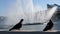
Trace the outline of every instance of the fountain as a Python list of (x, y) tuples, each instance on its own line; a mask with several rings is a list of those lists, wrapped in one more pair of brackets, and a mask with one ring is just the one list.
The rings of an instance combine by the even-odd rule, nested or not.
[[(44, 12), (43, 10), (41, 14), (41, 11), (37, 13), (37, 15), (35, 14), (35, 12), (34, 12), (34, 6), (33, 6), (33, 3), (32, 0), (16, 0), (16, 3), (14, 8), (12, 7), (13, 9), (10, 10), (16, 9), (14, 11), (8, 12), (7, 16), (8, 17), (6, 21), (6, 23), (5, 23), (6, 25), (14, 25), (17, 24), (20, 21), (20, 19), (24, 19), (24, 21), (23, 24), (26, 24), (26, 23), (38, 23), (39, 22), (39, 23), (45, 23), (46, 21), (50, 20), (52, 16), (55, 12), (57, 8), (57, 7), (53, 7), (54, 8), (48, 9), (47, 13)], [(37, 30), (37, 31), (42, 31), (46, 25), (46, 24), (43, 25), (37, 25), (37, 26), (36, 25), (33, 25), (33, 26), (23, 26), (21, 30)], [(41, 16), (41, 15), (43, 15)], [(35, 20), (35, 19), (37, 19)], [(32, 27), (34, 27), (32, 28)], [(35, 17), (36, 17), (36, 18)]]

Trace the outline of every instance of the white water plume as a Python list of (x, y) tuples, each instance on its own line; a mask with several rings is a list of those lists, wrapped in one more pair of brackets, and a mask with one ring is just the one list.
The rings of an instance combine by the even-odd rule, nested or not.
[(16, 0), (16, 3), (14, 7), (12, 7), (9, 11), (11, 12), (8, 12), (7, 16), (8, 18), (6, 22), (6, 24), (9, 24), (7, 25), (11, 24), (10, 25), (15, 24), (19, 22), (21, 20), (19, 19), (24, 19), (24, 22), (22, 23), (29, 23), (40, 22), (41, 23), (46, 21), (50, 19), (56, 10), (58, 8), (55, 7), (50, 10), (48, 10), (46, 14), (45, 12), (47, 11), (44, 12), (44, 11), (37, 12), (36, 11), (37, 15), (35, 14), (34, 9), (33, 3), (32, 0)]
[(57, 6), (55, 6), (52, 8), (47, 10), (46, 14), (45, 15), (44, 20), (41, 20), (44, 22), (49, 21), (57, 10)]
[[(15, 24), (19, 22), (21, 20), (19, 19), (24, 19), (24, 23), (29, 23), (33, 21), (34, 19), (32, 18), (34, 18), (33, 14), (34, 16), (33, 11), (34, 13), (33, 6), (32, 0), (16, 0), (16, 2), (15, 6), (11, 7), (11, 8), (8, 12), (7, 16), (8, 18), (6, 22), (6, 24)], [(14, 5), (14, 4), (13, 3), (13, 5)]]
[(36, 12), (35, 16), (34, 19), (35, 17), (35, 22), (39, 23), (37, 22), (42, 23), (48, 22), (57, 10), (57, 6), (54, 7), (46, 10), (47, 11), (42, 11)]

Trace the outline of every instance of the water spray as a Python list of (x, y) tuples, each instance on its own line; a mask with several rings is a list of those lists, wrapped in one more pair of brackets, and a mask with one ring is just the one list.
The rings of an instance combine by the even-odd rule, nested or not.
[(47, 13), (45, 17), (46, 21), (50, 20), (54, 14), (57, 10), (57, 6), (55, 6), (47, 11), (50, 11), (48, 12)]

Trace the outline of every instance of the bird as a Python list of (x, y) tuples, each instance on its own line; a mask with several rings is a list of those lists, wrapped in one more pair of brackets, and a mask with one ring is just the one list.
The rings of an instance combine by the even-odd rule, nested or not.
[(22, 23), (24, 19), (21, 19), (19, 23), (18, 23), (10, 29), (8, 30), (10, 31), (16, 29), (16, 30), (20, 30), (21, 26), (22, 28)]
[(54, 25), (52, 21), (50, 20), (47, 25), (43, 30), (44, 31), (51, 30), (53, 26)]

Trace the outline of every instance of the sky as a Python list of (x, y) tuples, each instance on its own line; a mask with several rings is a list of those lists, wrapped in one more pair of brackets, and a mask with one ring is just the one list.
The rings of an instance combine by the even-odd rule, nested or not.
[[(14, 5), (16, 2), (16, 0), (0, 0), (0, 16), (3, 16), (7, 14), (7, 12), (10, 12), (8, 11), (13, 5), (14, 7)], [(47, 4), (56, 4), (60, 5), (60, 1), (58, 0), (32, 0), (33, 4), (37, 9), (38, 10), (42, 9), (41, 10), (43, 9), (47, 9)]]

